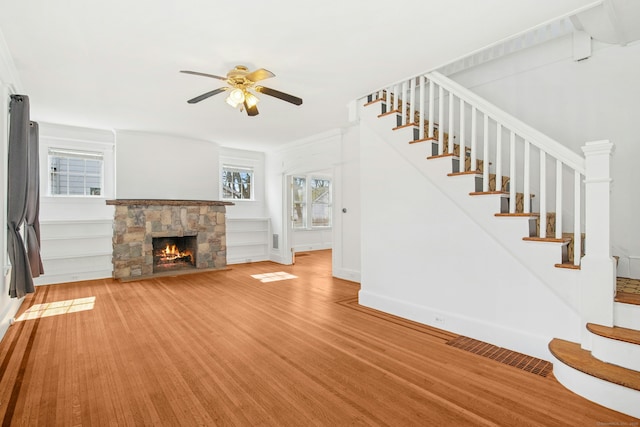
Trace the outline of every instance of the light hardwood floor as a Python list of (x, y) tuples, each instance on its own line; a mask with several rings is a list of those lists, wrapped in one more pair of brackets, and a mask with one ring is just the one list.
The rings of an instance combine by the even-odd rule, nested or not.
[[(51, 426), (146, 425), (188, 426), (237, 425), (328, 425), (455, 426), (480, 425), (523, 426), (595, 426), (599, 423), (633, 423), (637, 420), (593, 404), (563, 388), (552, 376), (544, 378), (444, 344), (456, 335), (360, 307), (354, 302), (360, 285), (330, 277), (330, 250), (298, 256), (296, 266), (284, 266), (268, 262), (232, 266), (230, 270), (125, 283), (108, 279), (39, 287), (24, 303), (21, 312), (35, 305), (95, 296), (95, 306), (90, 310), (20, 321), (10, 327), (0, 346), (0, 417), (6, 425)], [(250, 275), (284, 271), (298, 278), (262, 283)]]

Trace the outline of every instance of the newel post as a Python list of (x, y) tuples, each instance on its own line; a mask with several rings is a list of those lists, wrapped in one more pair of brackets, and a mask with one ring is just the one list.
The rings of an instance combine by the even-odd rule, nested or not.
[[(615, 292), (616, 270), (614, 260), (611, 253), (611, 207), (610, 198), (611, 184), (610, 161), (614, 146), (609, 140), (587, 142), (582, 148), (585, 158), (585, 233), (586, 239), (585, 254), (581, 262), (581, 278), (580, 282), (581, 298), (580, 306), (583, 325), (588, 322), (609, 326), (613, 326), (613, 307)], [(583, 327), (582, 348), (591, 349), (590, 335)]]

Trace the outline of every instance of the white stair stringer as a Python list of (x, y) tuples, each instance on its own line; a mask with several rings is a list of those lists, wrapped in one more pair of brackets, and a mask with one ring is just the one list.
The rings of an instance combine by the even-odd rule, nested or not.
[(431, 154), (431, 141), (409, 144), (413, 137), (413, 128), (409, 127), (393, 130), (397, 123), (396, 114), (391, 114), (380, 117), (380, 104), (375, 104), (360, 108), (360, 118), (367, 121), (368, 126), (377, 133), (407, 161), (412, 165), (493, 239), (503, 247), (522, 265), (544, 283), (570, 307), (575, 313), (579, 313), (579, 292), (578, 275), (575, 270), (557, 268), (553, 266), (562, 260), (562, 243), (524, 241), (523, 237), (529, 236), (529, 217), (495, 217), (496, 213), (500, 212), (500, 195), (472, 196), (468, 193), (475, 191), (475, 174), (448, 176), (452, 171), (452, 157), (444, 157), (426, 160)]

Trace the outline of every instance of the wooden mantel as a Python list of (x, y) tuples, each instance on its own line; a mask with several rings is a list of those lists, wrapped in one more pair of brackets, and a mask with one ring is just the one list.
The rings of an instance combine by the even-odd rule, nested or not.
[(131, 205), (146, 206), (222, 206), (229, 206), (235, 204), (232, 202), (209, 200), (186, 200), (164, 199), (114, 199), (112, 200), (106, 200), (106, 205), (125, 206)]

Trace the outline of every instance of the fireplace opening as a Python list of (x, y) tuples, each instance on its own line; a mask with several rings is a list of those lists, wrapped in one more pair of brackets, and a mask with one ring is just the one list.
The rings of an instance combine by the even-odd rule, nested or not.
[(178, 237), (173, 237), (152, 238), (153, 252), (153, 273), (185, 269), (196, 268), (197, 236), (186, 236)]

